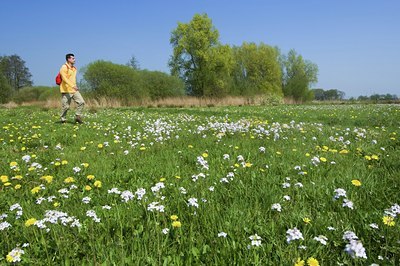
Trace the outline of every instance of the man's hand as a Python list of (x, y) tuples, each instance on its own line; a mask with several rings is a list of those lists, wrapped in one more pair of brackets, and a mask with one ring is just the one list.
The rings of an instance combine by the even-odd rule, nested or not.
[(80, 89), (76, 86), (75, 86), (72, 88), (76, 91), (78, 91)]

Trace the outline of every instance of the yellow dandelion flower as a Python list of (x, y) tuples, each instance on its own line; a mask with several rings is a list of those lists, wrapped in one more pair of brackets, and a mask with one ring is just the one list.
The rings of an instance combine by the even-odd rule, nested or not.
[(82, 151), (86, 150), (86, 147), (80, 147), (80, 151)]
[(15, 175), (17, 176), (13, 177), (13, 179), (20, 180), (24, 177), (20, 175)]
[(67, 165), (68, 163), (68, 161), (66, 160), (64, 160), (60, 163), (63, 165)]
[(178, 216), (176, 215), (172, 215), (171, 214), (170, 219), (174, 221), (178, 220)]
[(356, 180), (352, 180), (351, 183), (355, 186), (361, 186), (361, 182), (360, 181), (355, 179)]
[(15, 185), (14, 189), (17, 190), (21, 188), (22, 186), (20, 184), (16, 184), (18, 185)]
[(324, 157), (321, 157), (319, 158), (321, 162), (326, 162), (328, 160)]
[(252, 163), (248, 162), (246, 162), (245, 167), (251, 167), (252, 165)]
[(367, 155), (366, 155), (363, 157), (367, 160), (372, 160), (371, 156)]
[(329, 149), (329, 147), (327, 146), (322, 146), (322, 148), (324, 151), (328, 151)]
[(305, 155), (306, 157), (310, 157), (310, 153), (306, 153)]
[(86, 191), (90, 191), (92, 189), (91, 186), (87, 185), (86, 184), (85, 189)]
[(142, 151), (146, 150), (146, 147), (140, 147), (141, 152)]
[(75, 182), (74, 178), (72, 177), (68, 177), (64, 179), (64, 183), (71, 183)]
[(87, 178), (88, 180), (92, 180), (96, 177), (93, 175), (88, 175)]
[(3, 174), (0, 178), (3, 183), (5, 183), (9, 181), (9, 180), (8, 176), (4, 175)]
[(307, 259), (307, 265), (312, 266), (319, 266), (319, 264), (318, 260), (312, 257), (311, 257)]
[(340, 151), (339, 150), (339, 154), (347, 154), (350, 152), (348, 150), (344, 149)]
[(203, 153), (202, 156), (203, 158), (207, 158), (208, 157), (208, 153)]
[(188, 145), (188, 148), (193, 148), (193, 145)]
[(173, 227), (176, 228), (180, 228), (182, 225), (180, 221), (173, 221), (172, 224)]
[(374, 160), (379, 160), (379, 159), (378, 155), (373, 155), (370, 157)]
[(14, 161), (10, 163), (10, 167), (14, 167), (18, 165), (18, 163)]
[(161, 179), (160, 177), (160, 182), (163, 182), (167, 179), (163, 177)]
[(239, 149), (239, 147), (237, 146), (233, 147), (236, 149)]
[(26, 147), (22, 147), (21, 150), (21, 151), (25, 151), (26, 149)]
[(53, 180), (53, 176), (47, 175), (49, 176), (43, 176), (39, 179), (44, 180), (48, 183), (51, 183)]
[(35, 218), (31, 218), (29, 219), (25, 222), (25, 226), (28, 227), (32, 225), (34, 225), (37, 220)]
[(238, 163), (235, 163), (234, 165), (236, 168), (240, 166)]
[(53, 165), (58, 166), (62, 165), (61, 164), (60, 162), (57, 162)]
[(30, 167), (29, 166), (28, 171), (34, 171), (36, 169), (34, 167)]
[(101, 188), (102, 186), (102, 182), (98, 180), (94, 182), (94, 186), (97, 188)]
[(305, 265), (305, 261), (303, 260), (300, 259), (302, 258), (298, 258), (294, 266), (304, 266)]
[(311, 219), (307, 217), (305, 217), (304, 219), (303, 217), (303, 222), (306, 224), (311, 224)]
[(382, 219), (384, 224), (390, 226), (394, 226), (395, 224), (394, 218), (391, 216), (384, 216)]
[(59, 202), (55, 202), (54, 201), (53, 206), (56, 207), (60, 206), (60, 203)]
[(104, 148), (103, 147), (103, 144), (99, 144), (96, 146), (100, 149)]
[(276, 152), (277, 155), (281, 155), (281, 152), (279, 151)]
[(4, 183), (5, 188), (6, 186), (10, 186), (12, 184), (9, 182), (5, 182), (7, 183)]
[(180, 179), (181, 177), (177, 175), (175, 177), (176, 179)]
[(89, 163), (83, 163), (81, 164), (84, 168), (88, 168), (89, 167)]
[(38, 185), (36, 188), (35, 186), (32, 190), (31, 188), (31, 193), (34, 194), (38, 193), (41, 189)]
[(6, 261), (12, 263), (10, 262), (14, 262), (14, 257), (9, 254), (7, 255), (6, 256)]

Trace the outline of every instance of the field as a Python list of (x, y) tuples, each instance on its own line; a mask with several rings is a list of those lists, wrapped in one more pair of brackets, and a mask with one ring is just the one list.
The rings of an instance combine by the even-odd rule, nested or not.
[(58, 110), (33, 107), (0, 110), (0, 204), (1, 264), (18, 263), (25, 265), (334, 265), (398, 265), (400, 257), (400, 105), (296, 106), (276, 106), (250, 107), (100, 109), (87, 112), (84, 125), (77, 125), (72, 122), (65, 124), (58, 123)]

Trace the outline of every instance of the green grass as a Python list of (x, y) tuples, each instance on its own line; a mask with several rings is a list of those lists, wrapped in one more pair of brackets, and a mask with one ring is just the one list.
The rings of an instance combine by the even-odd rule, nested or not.
[[(72, 125), (72, 111), (70, 115), (71, 123), (58, 124), (58, 111), (35, 108), (0, 109), (0, 174), (2, 178), (0, 190), (1, 240), (0, 264), (6, 264), (7, 254), (19, 246), (24, 252), (20, 257), (22, 264), (34, 265), (293, 265), (299, 259), (316, 258), (321, 265), (368, 265), (375, 263), (382, 265), (394, 265), (400, 263), (399, 214), (394, 218), (395, 226), (389, 226), (383, 223), (386, 210), (399, 203), (400, 151), (400, 107), (395, 105), (302, 106), (231, 107), (174, 109), (135, 108), (94, 110), (86, 115), (84, 125)], [(344, 251), (348, 242), (342, 238), (345, 231), (353, 231), (365, 249), (367, 258), (353, 258)], [(124, 202), (120, 194), (108, 193), (113, 188), (134, 194), (142, 187), (146, 192), (142, 199), (134, 198)], [(337, 188), (343, 188), (355, 209), (343, 207), (343, 198), (333, 200)], [(45, 220), (45, 213), (50, 210), (61, 212), (71, 220)], [(299, 228), (304, 239), (287, 242), (287, 229)], [(260, 246), (254, 246), (249, 238), (256, 234), (262, 238)], [(177, 215), (182, 227), (173, 228), (171, 215)], [(326, 246), (313, 239), (320, 235), (328, 237)], [(22, 214), (9, 208), (17, 203), (22, 207)], [(25, 222), (32, 218), (37, 219), (35, 224), (26, 227)], [(270, 208), (277, 202), (282, 206), (281, 212)], [(198, 207), (188, 205), (190, 199), (197, 199)], [(153, 204), (164, 207), (152, 211), (148, 208)], [(93, 210), (99, 221), (86, 214)], [(354, 186), (351, 180), (359, 180), (362, 186)], [(49, 184), (43, 176), (53, 176)], [(227, 237), (217, 237), (220, 232), (225, 232)], [(74, 181), (66, 184), (67, 177), (72, 177)], [(95, 181), (101, 181), (101, 187), (95, 187)], [(29, 162), (22, 160), (27, 155), (31, 156)], [(87, 204), (81, 200), (87, 197), (91, 199)], [(163, 187), (153, 193), (157, 184)], [(312, 222), (304, 223), (303, 218), (309, 218)], [(378, 229), (370, 228), (373, 223), (378, 225)], [(205, 168), (197, 162), (202, 158)], [(81, 226), (72, 227), (73, 220)], [(87, 175), (94, 175), (95, 179), (89, 180)], [(38, 193), (32, 193), (32, 188), (38, 188)]]

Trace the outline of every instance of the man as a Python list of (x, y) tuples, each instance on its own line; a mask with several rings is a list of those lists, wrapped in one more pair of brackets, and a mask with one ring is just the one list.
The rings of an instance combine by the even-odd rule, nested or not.
[(62, 79), (60, 86), (60, 91), (62, 95), (61, 103), (62, 103), (61, 123), (65, 123), (67, 121), (66, 116), (68, 111), (70, 107), (71, 100), (74, 100), (77, 105), (76, 111), (75, 122), (80, 124), (83, 123), (82, 118), (82, 113), (85, 103), (83, 98), (80, 93), (76, 83), (76, 76), (77, 70), (75, 66), (75, 58), (74, 54), (66, 54), (66, 63), (62, 66), (60, 70), (60, 74)]

